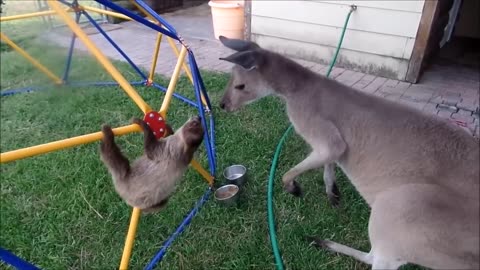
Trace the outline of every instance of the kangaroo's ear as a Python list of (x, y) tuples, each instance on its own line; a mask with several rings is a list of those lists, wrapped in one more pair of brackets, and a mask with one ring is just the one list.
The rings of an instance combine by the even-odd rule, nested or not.
[(238, 65), (242, 67), (247, 70), (251, 70), (259, 67), (262, 62), (263, 62), (263, 58), (262, 54), (258, 51), (245, 51), (241, 52), (238, 52), (224, 58), (218, 58), (221, 60), (227, 61)]
[(259, 49), (260, 47), (259, 45), (253, 42), (240, 39), (231, 39), (224, 36), (219, 36), (220, 41), (224, 46), (229, 48), (240, 52), (250, 50)]

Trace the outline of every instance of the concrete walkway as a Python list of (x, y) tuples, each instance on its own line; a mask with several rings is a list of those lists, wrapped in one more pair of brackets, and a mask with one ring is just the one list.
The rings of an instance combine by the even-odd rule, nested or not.
[[(331, 77), (356, 89), (376, 95), (405, 104), (438, 116), (456, 121), (470, 133), (479, 138), (479, 96), (480, 80), (478, 71), (458, 66), (435, 64), (425, 72), (420, 83), (414, 84), (370, 75), (340, 68), (334, 68)], [(162, 15), (178, 32), (192, 49), (200, 69), (221, 72), (228, 72), (232, 65), (217, 58), (228, 55), (233, 51), (222, 46), (219, 41), (214, 38), (210, 10), (207, 4), (190, 8), (167, 14)], [(102, 25), (109, 35), (138, 66), (149, 69), (157, 33), (135, 22), (126, 22), (119, 25)], [(169, 77), (172, 73), (177, 59), (164, 36), (158, 61), (156, 72)], [(120, 60), (125, 60), (95, 29), (87, 28), (87, 32), (95, 44), (110, 58)], [(70, 41), (70, 34), (64, 31), (50, 32), (47, 38), (66, 48)], [(301, 64), (319, 73), (325, 74), (327, 70), (326, 65), (300, 60), (296, 60)], [(78, 42), (77, 50), (87, 51), (85, 47)]]

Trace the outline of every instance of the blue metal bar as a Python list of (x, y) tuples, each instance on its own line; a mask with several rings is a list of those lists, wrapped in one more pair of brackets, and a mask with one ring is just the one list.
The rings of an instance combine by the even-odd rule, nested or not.
[[(173, 93), (173, 96), (186, 103), (196, 108), (198, 108), (198, 105), (193, 101), (189, 99), (184, 96), (177, 93)], [(154, 82), (152, 86), (163, 92), (166, 92), (167, 89), (164, 87)]]
[(212, 112), (210, 112), (210, 142), (212, 150), (213, 159), (216, 161), (216, 157), (215, 138), (215, 130), (214, 117)]
[(41, 90), (46, 87), (26, 87), (24, 88), (14, 89), (1, 92), (1, 96), (8, 96), (13, 95), (19, 93), (25, 93), (32, 92), (37, 90)]
[(28, 262), (18, 257), (12, 253), (0, 247), (0, 260), (16, 268), (16, 269), (27, 270), (39, 270), (41, 269)]
[(82, 11), (82, 14), (87, 17), (87, 18), (91, 23), (110, 43), (124, 58), (141, 77), (145, 80), (147, 80), (147, 76), (143, 73), (123, 51), (110, 37), (98, 24), (86, 11)]
[[(209, 167), (211, 175), (214, 176), (216, 173), (216, 162), (214, 153), (214, 149), (212, 146), (210, 139), (210, 135), (208, 127), (207, 121), (205, 118), (205, 113), (202, 113), (201, 112), (203, 125), (205, 126), (205, 141), (207, 152), (207, 157), (209, 161)], [(202, 111), (203, 112), (203, 108)]]
[[(199, 112), (201, 116), (205, 134), (204, 137), (205, 144), (207, 149), (207, 155), (209, 162), (210, 173), (215, 176), (216, 168), (216, 161), (215, 161), (210, 142), (210, 135), (208, 131), (208, 126), (207, 121), (205, 116), (205, 112), (203, 104), (201, 98), (199, 81), (197, 73), (194, 72), (192, 73), (193, 77), (195, 94), (198, 104), (198, 106)], [(194, 62), (193, 55), (194, 54), (189, 53), (189, 61), (190, 63)]]
[(188, 51), (190, 52), (188, 53), (192, 55), (190, 63), (190, 67), (192, 71), (192, 73), (195, 73), (197, 78), (198, 78), (200, 88), (206, 100), (207, 105), (209, 110), (211, 110), (212, 107), (207, 93), (206, 91), (206, 87), (205, 86), (202, 78), (197, 64), (194, 56), (192, 51)]
[(162, 260), (166, 253), (168, 248), (173, 242), (179, 234), (181, 234), (184, 230), (190, 223), (193, 218), (198, 212), (208, 199), (212, 190), (210, 186), (198, 202), (197, 202), (195, 206), (187, 216), (177, 228), (173, 234), (165, 241), (162, 247), (156, 255), (144, 269), (146, 270), (150, 270), (154, 268), (158, 262)]
[[(201, 89), (203, 92), (207, 101), (207, 104), (211, 110), (212, 107), (210, 101), (210, 100), (206, 91), (206, 86), (205, 88), (204, 82), (199, 69), (195, 58), (193, 56), (193, 66), (196, 72), (200, 82)], [(189, 52), (192, 53), (193, 55), (193, 52)]]
[[(189, 49), (189, 60), (190, 66), (195, 83), (194, 84), (195, 89), (199, 88), (202, 92), (206, 100), (207, 106), (209, 111), (211, 111), (211, 104), (202, 78), (195, 59), (193, 52)], [(210, 136), (210, 141), (207, 141), (207, 149), (209, 149), (209, 154), (210, 154), (209, 158), (213, 164), (211, 170), (214, 175), (216, 168), (216, 151), (214, 143), (215, 143), (214, 132), (214, 122), (213, 115), (210, 115), (210, 134), (207, 133), (207, 136)]]
[(168, 30), (176, 35), (178, 35), (177, 32), (173, 26), (171, 25), (157, 13), (149, 6), (142, 0), (133, 0), (140, 6), (153, 17), (157, 20), (168, 29)]
[[(73, 34), (72, 35), (71, 41), (68, 53), (68, 56), (65, 69), (64, 71), (63, 78), (62, 78), (65, 83), (68, 79), (69, 71), (70, 71), (72, 58), (73, 52), (75, 46), (76, 36), (77, 35)], [(79, 23), (81, 14), (77, 12), (76, 15), (76, 19), (75, 19), (77, 24)]]
[[(189, 61), (193, 76), (194, 76), (194, 80), (197, 81), (198, 86), (202, 92), (206, 100), (207, 106), (210, 112), (211, 110), (211, 104), (202, 78), (199, 69), (192, 51), (189, 50)], [(213, 161), (213, 170), (217, 169), (216, 168), (216, 152), (215, 145), (214, 130), (215, 128), (213, 115), (210, 115), (210, 139), (209, 146), (211, 149), (211, 154), (210, 152), (212, 163)]]
[[(200, 91), (202, 90), (202, 86), (203, 81), (200, 74), (198, 69), (196, 63), (194, 56), (192, 52), (190, 52), (189, 57), (189, 61), (191, 64), (191, 69), (193, 66), (193, 69), (197, 71), (192, 73), (195, 82), (194, 84), (195, 88), (195, 92), (199, 94), (197, 94), (197, 99), (199, 99), (199, 104), (203, 106), (201, 106), (201, 111), (204, 112), (203, 104), (200, 99)], [(212, 175), (215, 175), (216, 171), (216, 162), (214, 148), (211, 141), (207, 140), (206, 142), (209, 155), (209, 159), (212, 164), (211, 168), (210, 168)], [(207, 106), (211, 107), (207, 92), (203, 91), (204, 96), (207, 102)], [(207, 139), (209, 136), (208, 132), (207, 131), (206, 135)], [(206, 119), (205, 120), (205, 126), (207, 126)], [(203, 116), (204, 118), (204, 113)]]
[(203, 105), (200, 100), (198, 104), (199, 106), (199, 111), (204, 129), (204, 138), (205, 144), (207, 151), (207, 157), (209, 161), (209, 167), (211, 175), (215, 175), (216, 169), (216, 163), (214, 158), (210, 141), (210, 136), (207, 122), (204, 110)]
[(114, 3), (108, 0), (94, 0), (97, 2), (119, 13), (123, 14), (144, 25), (150, 28), (168, 36), (176, 40), (179, 40), (178, 36), (174, 33), (171, 32), (167, 29), (161, 27), (152, 22), (151, 22), (144, 18), (122, 7), (121, 7)]

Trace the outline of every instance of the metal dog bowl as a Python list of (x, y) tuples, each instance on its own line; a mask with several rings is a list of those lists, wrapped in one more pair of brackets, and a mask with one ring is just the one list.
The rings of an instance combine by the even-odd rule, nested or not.
[(246, 167), (242, 165), (233, 165), (228, 167), (224, 170), (223, 175), (227, 181), (228, 184), (234, 184), (240, 187), (241, 186), (245, 183), (247, 179), (246, 175), (247, 171)]
[(238, 198), (239, 198), (240, 188), (236, 185), (232, 184), (228, 184), (220, 187), (215, 191), (214, 196), (216, 200), (224, 205), (231, 205), (237, 202)]

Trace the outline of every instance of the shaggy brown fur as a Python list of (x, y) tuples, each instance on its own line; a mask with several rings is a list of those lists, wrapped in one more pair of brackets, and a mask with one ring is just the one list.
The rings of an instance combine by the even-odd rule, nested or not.
[[(101, 143), (100, 152), (101, 159), (112, 176), (114, 185), (116, 191), (123, 200), (132, 207), (136, 207), (147, 213), (156, 211), (165, 206), (174, 191), (176, 183), (182, 177), (193, 157), (194, 152), (196, 151), (203, 140), (203, 128), (201, 124), (200, 117), (196, 116), (190, 119), (176, 132), (173, 135), (157, 140), (149, 126), (142, 120), (136, 118), (132, 120), (136, 124), (140, 125), (144, 133), (144, 154), (136, 160), (131, 165), (128, 159), (124, 156), (114, 140), (114, 135), (110, 126), (103, 124), (102, 131), (104, 136)], [(167, 125), (167, 130), (168, 134), (172, 134), (173, 130)]]

